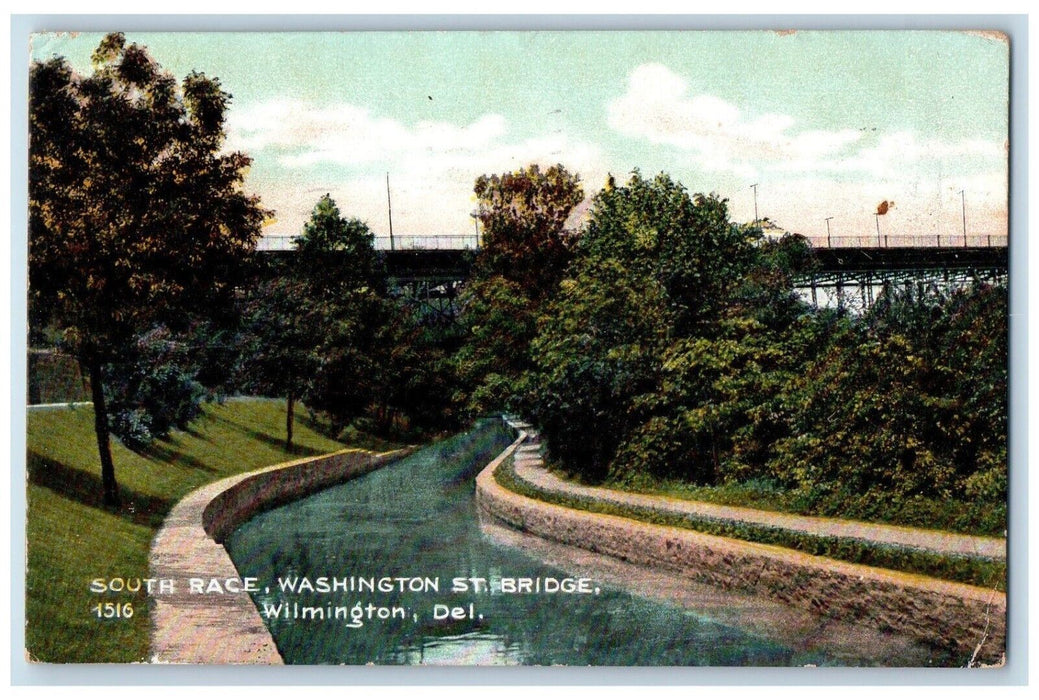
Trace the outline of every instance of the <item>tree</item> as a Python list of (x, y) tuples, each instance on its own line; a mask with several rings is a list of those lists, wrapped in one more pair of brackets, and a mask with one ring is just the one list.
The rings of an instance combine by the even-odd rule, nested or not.
[(32, 300), (49, 307), (67, 345), (89, 372), (105, 504), (117, 505), (119, 497), (110, 447), (110, 426), (101, 368), (116, 361), (135, 335), (161, 323), (174, 329), (185, 322), (186, 312), (230, 300), (244, 258), (253, 249), (266, 213), (241, 187), (250, 158), (238, 152), (224, 153), (224, 118), (230, 99), (217, 80), (193, 71), (180, 84), (152, 60), (144, 47), (127, 43), (122, 34), (108, 34), (93, 54), (94, 72), (89, 76), (78, 76), (62, 57), (32, 64), (30, 71), (29, 280)]
[(462, 317), (467, 333), (466, 341), (454, 355), (455, 374), (461, 385), (460, 400), (471, 415), (482, 415), (507, 408), (510, 400), (519, 390), (517, 383), (522, 374), (529, 366), (529, 344), (535, 332), (538, 308), (518, 284), (496, 275), (486, 279), (470, 279), (463, 294), (464, 312)]
[(520, 376), (530, 367), (528, 347), (535, 331), (535, 323), (540, 305), (554, 293), (572, 256), (572, 235), (565, 227), (566, 221), (583, 198), (579, 177), (558, 164), (543, 171), (533, 164), (516, 172), (478, 177), (474, 190), (479, 200), (479, 218), (483, 228), (482, 245), (471, 277), (461, 296), (462, 324), (469, 333), (469, 339), (455, 357), (456, 372), (462, 384), (468, 411), (477, 414), (504, 408), (519, 391)]
[(317, 351), (320, 340), (320, 329), (316, 327), (306, 288), (302, 282), (290, 274), (280, 274), (272, 279), (261, 281), (249, 291), (243, 314), (246, 337), (242, 357), (245, 385), (248, 389), (265, 395), (284, 396), (286, 400), (286, 449), (292, 448), (295, 403), (304, 393), (308, 382), (320, 364)]
[(112, 431), (125, 444), (136, 449), (144, 448), (156, 438), (165, 437), (173, 427), (184, 428), (201, 413), (201, 402), (207, 391), (198, 379), (207, 355), (206, 349), (190, 341), (200, 339), (201, 334), (173, 336), (165, 327), (157, 327), (137, 337), (132, 345), (124, 350), (116, 364), (105, 365), (103, 372), (106, 405), (110, 418)]
[(477, 262), (477, 275), (482, 278), (499, 275), (518, 284), (535, 302), (553, 292), (572, 255), (565, 225), (574, 208), (584, 199), (579, 177), (558, 163), (543, 172), (536, 163), (512, 173), (479, 176), (473, 189), (479, 201), (478, 216), (483, 228), (480, 253)]
[(338, 424), (345, 424), (366, 409), (376, 392), (379, 373), (375, 357), (380, 329), (387, 321), (388, 311), (384, 294), (386, 285), (384, 264), (374, 246), (374, 236), (362, 220), (345, 218), (328, 193), (319, 200), (296, 243), (296, 251), (284, 267), (274, 271), (274, 278), (255, 290), (248, 314), (255, 351), (247, 362), (247, 372), (256, 384), (287, 398), (286, 442), (291, 445), (295, 399), (304, 399), (309, 408), (327, 412)]
[(1005, 504), (1007, 417), (1007, 288), (982, 284), (951, 291), (921, 289), (888, 287), (862, 316), (849, 319), (820, 352), (802, 367), (786, 391), (791, 435), (775, 444), (776, 455), (769, 465), (776, 477), (796, 487), (857, 494), (879, 492), (903, 501), (911, 497), (955, 498), (984, 503), (994, 508)]
[(301, 236), (295, 239), (297, 249), (291, 274), (306, 281), (316, 299), (333, 300), (340, 294), (362, 290), (380, 293), (385, 292), (385, 266), (374, 246), (374, 235), (363, 221), (355, 218), (345, 219), (330, 194), (325, 194), (315, 206)]
[[(296, 250), (286, 263), (274, 265), (263, 280), (250, 290), (244, 311), (247, 340), (241, 371), (250, 390), (286, 397), (286, 448), (292, 447), (296, 400), (307, 399), (309, 405), (338, 415), (355, 411), (358, 401), (343, 400), (343, 393), (334, 389), (340, 382), (342, 356), (348, 355), (366, 367), (361, 377), (371, 379), (370, 363), (352, 353), (361, 334), (357, 326), (362, 306), (378, 306), (385, 283), (384, 267), (374, 247), (374, 236), (361, 220), (344, 218), (328, 193), (319, 200), (296, 243)], [(355, 384), (367, 398), (369, 381)]]
[(539, 332), (530, 345), (534, 366), (530, 379), (529, 412), (540, 427), (553, 457), (561, 460), (564, 466), (594, 480), (605, 476), (619, 444), (644, 415), (639, 399), (652, 393), (659, 383), (659, 357), (673, 323), (662, 285), (650, 275), (631, 269), (616, 259), (590, 259), (576, 264), (572, 278), (562, 281), (560, 290), (539, 321)]
[(327, 193), (316, 205), (302, 235), (297, 241), (294, 276), (303, 282), (313, 328), (318, 332), (315, 349), (319, 362), (303, 394), (310, 408), (327, 412), (337, 424), (344, 425), (364, 411), (373, 399), (379, 370), (374, 358), (379, 330), (386, 321), (385, 286), (385, 266), (374, 246), (374, 236), (365, 223), (355, 218), (346, 219)]
[(636, 170), (626, 185), (618, 188), (612, 178), (596, 197), (589, 222), (577, 245), (578, 258), (615, 258), (639, 273), (651, 275), (664, 286), (670, 308), (675, 314), (675, 330), (682, 335), (708, 331), (744, 284), (746, 275), (757, 261), (760, 229), (739, 227), (729, 221), (726, 201), (716, 195), (689, 194), (683, 186), (663, 173), (647, 180)]
[[(539, 333), (531, 344), (534, 367), (530, 382), (530, 412), (539, 425), (553, 454), (584, 476), (599, 479), (620, 468), (625, 474), (649, 464), (659, 474), (664, 464), (711, 450), (715, 413), (704, 405), (715, 396), (701, 384), (727, 375), (727, 369), (702, 360), (701, 353), (725, 349), (724, 360), (745, 364), (745, 354), (711, 342), (743, 296), (748, 274), (758, 264), (760, 231), (738, 227), (729, 222), (725, 201), (713, 195), (689, 195), (681, 185), (662, 174), (648, 181), (636, 171), (628, 183), (619, 188), (612, 178), (594, 200), (589, 222), (578, 240), (575, 257), (558, 292), (539, 321)], [(697, 434), (675, 439), (688, 431), (691, 417), (703, 427)], [(697, 479), (714, 478), (714, 470), (698, 470)]]

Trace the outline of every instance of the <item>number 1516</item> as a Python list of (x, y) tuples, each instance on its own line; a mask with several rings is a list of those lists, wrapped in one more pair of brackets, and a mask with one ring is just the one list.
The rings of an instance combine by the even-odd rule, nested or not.
[(129, 618), (133, 616), (134, 612), (132, 603), (128, 603), (119, 604), (108, 602), (106, 603), (99, 603), (94, 606), (93, 610), (98, 618), (108, 619), (125, 618)]

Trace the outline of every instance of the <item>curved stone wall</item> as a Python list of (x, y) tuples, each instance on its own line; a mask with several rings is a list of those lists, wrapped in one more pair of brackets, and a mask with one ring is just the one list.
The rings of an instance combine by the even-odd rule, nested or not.
[[(233, 530), (261, 511), (288, 502), (361, 475), (412, 452), (408, 449), (378, 455), (358, 450), (347, 450), (319, 457), (296, 460), (224, 479), (191, 492), (172, 509), (153, 541), (150, 556), (150, 576), (158, 581), (172, 581), (172, 591), (159, 589), (152, 595), (151, 661), (161, 663), (216, 664), (279, 664), (284, 663), (270, 634), (247, 592), (242, 591), (238, 572), (221, 543)], [(202, 582), (203, 593), (191, 592), (192, 579)]]
[(727, 590), (750, 591), (827, 616), (909, 636), (963, 654), (964, 663), (1001, 663), (1005, 658), (1006, 595), (998, 591), (813, 556), (787, 549), (562, 507), (522, 496), (499, 486), (493, 475), (498, 466), (515, 453), (517, 459), (537, 458), (535, 442), (521, 424), (514, 424), (520, 437), (478, 475), (476, 494), (479, 507), (487, 514), (512, 527), (549, 539), (655, 568), (663, 568)]

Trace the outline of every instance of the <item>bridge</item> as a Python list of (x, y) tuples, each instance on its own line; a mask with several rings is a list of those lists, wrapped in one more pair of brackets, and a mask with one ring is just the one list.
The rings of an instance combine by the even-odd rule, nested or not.
[[(478, 235), (470, 234), (410, 235), (375, 235), (375, 248), (383, 254), (392, 293), (409, 300), (428, 318), (436, 322), (451, 323), (456, 318), (457, 307), (455, 300), (462, 285), (469, 276), (479, 242)], [(268, 254), (281, 255), (294, 253), (297, 234), (274, 233), (263, 236), (258, 243), (257, 250)]]
[(1008, 239), (1007, 235), (934, 236), (849, 237), (812, 237), (807, 239), (812, 246), (816, 261), (814, 268), (797, 277), (795, 283), (799, 291), (814, 304), (819, 305), (821, 292), (824, 300), (842, 306), (854, 300), (866, 306), (873, 302), (878, 291), (886, 285), (938, 284), (944, 287), (959, 286), (982, 280), (997, 282), (1005, 281), (1008, 273)]
[[(846, 305), (857, 303), (868, 307), (884, 285), (933, 284), (959, 286), (978, 280), (1005, 281), (1008, 271), (1008, 236), (987, 235), (968, 235), (805, 237), (815, 253), (816, 265), (795, 279), (795, 285), (802, 295), (817, 305), (831, 303)], [(375, 248), (383, 252), (392, 289), (398, 294), (415, 302), (426, 312), (446, 321), (454, 320), (458, 291), (471, 272), (479, 241), (475, 233), (422, 236), (375, 236)], [(269, 252), (291, 252), (294, 248), (291, 235), (265, 236), (258, 249)]]

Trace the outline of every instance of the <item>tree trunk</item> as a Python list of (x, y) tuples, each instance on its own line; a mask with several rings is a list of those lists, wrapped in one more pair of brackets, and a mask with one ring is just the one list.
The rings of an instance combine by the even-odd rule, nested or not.
[(104, 395), (100, 360), (92, 359), (89, 363), (90, 384), (93, 403), (95, 429), (101, 466), (101, 472), (103, 492), (103, 504), (110, 506), (119, 506), (120, 500), (115, 475), (110, 443), (110, 431), (108, 415)]
[(295, 394), (292, 387), (288, 391), (287, 401), (286, 422), (286, 440), (285, 444), (287, 450), (291, 450), (293, 437), (294, 410)]

